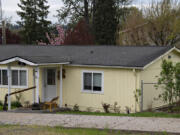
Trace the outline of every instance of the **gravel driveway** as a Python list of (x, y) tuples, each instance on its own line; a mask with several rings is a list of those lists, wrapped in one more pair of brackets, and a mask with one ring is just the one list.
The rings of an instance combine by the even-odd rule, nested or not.
[(106, 129), (125, 130), (144, 131), (148, 131), (155, 132), (164, 131), (172, 133), (179, 133), (180, 135), (180, 119), (168, 118), (152, 118), (132, 117), (126, 117), (106, 116), (97, 116), (77, 115), (73, 115), (53, 114), (44, 114), (16, 113), (0, 112), (0, 124), (11, 124), (28, 125), (32, 125), (53, 126), (57, 126), (79, 128), (97, 128), (101, 129), (106, 128)]

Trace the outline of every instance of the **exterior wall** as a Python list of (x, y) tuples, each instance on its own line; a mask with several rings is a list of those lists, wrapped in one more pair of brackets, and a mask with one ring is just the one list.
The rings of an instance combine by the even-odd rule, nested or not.
[[(33, 78), (33, 68), (29, 66), (18, 66), (18, 64), (16, 62), (11, 64), (11, 68), (17, 68), (22, 69), (20, 68), (27, 69), (28, 75), (28, 84), (26, 88), (31, 87), (35, 86), (34, 85)], [(22, 95), (21, 101), (23, 104), (27, 101), (30, 101), (28, 102), (33, 103), (33, 91), (35, 90), (29, 90), (31, 91), (23, 92)], [(5, 96), (8, 92), (8, 86), (1, 87), (0, 85), (0, 101), (4, 102), (4, 98)], [(12, 87), (11, 92), (17, 91), (25, 88), (26, 87), (22, 88), (18, 88)], [(15, 101), (16, 99), (14, 95), (11, 96), (11, 101)], [(0, 65), (0, 68), (6, 68), (8, 67), (4, 65)]]
[[(140, 80), (143, 80), (144, 83), (156, 83), (157, 81), (157, 77), (160, 73), (161, 72), (161, 68), (162, 60), (164, 59), (168, 59), (168, 56), (171, 56), (171, 59), (168, 60), (171, 60), (175, 65), (178, 62), (180, 62), (180, 54), (175, 51), (170, 52), (170, 53), (163, 57), (159, 60), (151, 65), (141, 72), (140, 73)], [(144, 110), (153, 108), (163, 106), (161, 105), (166, 105), (160, 100), (156, 100), (154, 99), (159, 97), (158, 96), (162, 91), (162, 89), (155, 90), (154, 84), (144, 84), (143, 91), (144, 92), (143, 97), (144, 98), (143, 103), (143, 108)]]
[[(66, 71), (66, 78), (63, 79), (63, 107), (66, 103), (68, 107), (69, 106), (72, 107), (76, 104), (79, 106), (81, 110), (86, 110), (91, 107), (92, 111), (101, 111), (103, 110), (102, 106), (102, 102), (107, 103), (113, 105), (116, 101), (118, 104), (118, 106), (121, 106), (121, 111), (125, 111), (126, 106), (131, 108), (131, 112), (135, 112), (135, 102), (134, 93), (136, 85), (136, 78), (135, 74), (131, 68), (131, 70), (125, 69), (120, 69), (100, 68), (95, 68), (81, 67), (65, 66), (64, 68)], [(102, 94), (95, 94), (82, 92), (82, 73), (84, 70), (95, 71), (100, 71), (104, 73), (104, 93)]]

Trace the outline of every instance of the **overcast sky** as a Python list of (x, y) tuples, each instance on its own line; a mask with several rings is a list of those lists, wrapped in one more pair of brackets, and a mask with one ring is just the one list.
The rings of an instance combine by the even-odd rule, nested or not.
[[(19, 0), (2, 0), (2, 5), (3, 11), (6, 17), (12, 17), (12, 23), (14, 23), (18, 20), (20, 19), (16, 13), (17, 9), (18, 11), (19, 9), (17, 5), (18, 2), (19, 4)], [(48, 18), (54, 23), (57, 22), (57, 19), (53, 16), (57, 14), (56, 10), (61, 8), (63, 5), (62, 0), (48, 0), (48, 4), (50, 5), (50, 13)], [(143, 4), (141, 5), (144, 5), (148, 4), (151, 0), (134, 0), (133, 4), (139, 5)]]

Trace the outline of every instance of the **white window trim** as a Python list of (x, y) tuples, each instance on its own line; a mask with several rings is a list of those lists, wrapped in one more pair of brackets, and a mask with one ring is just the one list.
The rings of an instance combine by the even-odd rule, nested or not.
[[(83, 70), (82, 73), (81, 79), (82, 77), (81, 84), (82, 84), (81, 88), (81, 92), (83, 93), (96, 94), (104, 94), (104, 72), (102, 71), (97, 71)], [(102, 80), (101, 85), (102, 90), (100, 91), (93, 91), (93, 87), (91, 91), (89, 90), (85, 90), (84, 87), (84, 73), (93, 73), (91, 74), (95, 73), (99, 73), (102, 75), (102, 79), (101, 82)], [(92, 84), (93, 82), (93, 76), (92, 78)]]
[[(14, 70), (18, 70), (18, 72), (22, 70), (26, 71), (26, 85), (25, 86), (13, 85), (11, 85), (11, 88), (15, 89), (18, 88), (28, 88), (28, 84), (29, 80), (28, 77), (29, 79), (28, 74), (29, 76), (28, 69), (26, 68), (17, 67), (13, 67), (12, 66), (11, 71)], [(0, 85), (0, 88), (8, 88), (8, 85)], [(0, 68), (0, 70), (9, 70), (6, 68)], [(19, 76), (19, 72), (18, 75)], [(19, 79), (19, 77), (17, 78)], [(10, 80), (12, 81), (12, 79)], [(19, 82), (19, 80), (17, 81)], [(12, 84), (12, 82), (10, 83)]]

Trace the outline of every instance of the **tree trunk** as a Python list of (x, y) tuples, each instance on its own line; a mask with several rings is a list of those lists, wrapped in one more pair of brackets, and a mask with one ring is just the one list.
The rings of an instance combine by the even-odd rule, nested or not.
[(88, 1), (86, 0), (84, 0), (84, 12), (85, 10), (84, 15), (85, 19), (88, 26), (89, 26), (89, 16), (88, 5)]

